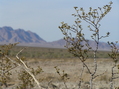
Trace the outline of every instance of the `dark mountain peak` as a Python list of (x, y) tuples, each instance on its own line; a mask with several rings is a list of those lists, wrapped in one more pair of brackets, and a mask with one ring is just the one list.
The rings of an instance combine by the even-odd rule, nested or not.
[(22, 29), (18, 28), (20, 29), (14, 29), (17, 31), (24, 31), (26, 30)]
[(12, 31), (13, 31), (13, 28), (9, 26), (3, 26), (5, 27), (0, 27), (0, 30)]
[(0, 42), (6, 42), (13, 43), (17, 42), (24, 43), (38, 43), (47, 42), (45, 41), (35, 33), (34, 33), (30, 31), (25, 31), (24, 29), (20, 29), (19, 27), (19, 29), (15, 29), (15, 31), (13, 28), (7, 26), (1, 27), (0, 30)]
[(29, 29), (27, 32), (31, 32)]

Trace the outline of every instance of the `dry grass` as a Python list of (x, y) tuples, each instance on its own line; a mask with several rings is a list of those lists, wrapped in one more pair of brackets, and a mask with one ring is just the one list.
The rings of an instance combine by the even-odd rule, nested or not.
[[(56, 72), (55, 68), (53, 67), (58, 66), (58, 69), (59, 67), (61, 71), (60, 71), (61, 73), (63, 69), (68, 75), (68, 77), (71, 79), (67, 80), (67, 82), (68, 86), (73, 87), (73, 86), (77, 86), (77, 85), (79, 81), (80, 69), (81, 71), (82, 66), (81, 62), (77, 59), (49, 59), (51, 60), (47, 59), (44, 60), (40, 59), (32, 59), (29, 61), (27, 61), (28, 65), (30, 65), (32, 67), (37, 68), (35, 67), (40, 66), (43, 70), (44, 72), (42, 73), (38, 76), (37, 77), (42, 84), (44, 85), (44, 82), (46, 86), (50, 80), (51, 82), (51, 79), (53, 83), (58, 84), (62, 82), (61, 78), (59, 76)], [(98, 59), (98, 67), (99, 65), (97, 72), (97, 74), (101, 74), (104, 73), (104, 74), (98, 77), (94, 80), (94, 85), (99, 88), (96, 89), (100, 89), (104, 87), (110, 88), (109, 87), (109, 81), (111, 74), (110, 76), (111, 72), (111, 68), (113, 64), (113, 62), (109, 59)], [(83, 76), (83, 84), (85, 85), (89, 83), (89, 78), (90, 78), (87, 70), (85, 69)], [(17, 80), (17, 75), (16, 71), (12, 71), (13, 73), (13, 77), (10, 82), (11, 83), (19, 83), (18, 78)], [(87, 62), (88, 65), (93, 72), (93, 68), (94, 68), (92, 63), (93, 61), (93, 59), (88, 59)], [(118, 85), (119, 80), (118, 80), (115, 81), (115, 86), (119, 86)], [(15, 69), (15, 70), (19, 71), (19, 67)], [(58, 86), (60, 86), (59, 84)]]

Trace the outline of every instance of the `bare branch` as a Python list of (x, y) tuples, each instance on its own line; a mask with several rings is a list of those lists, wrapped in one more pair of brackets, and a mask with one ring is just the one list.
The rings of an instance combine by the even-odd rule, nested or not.
[(12, 62), (18, 65), (19, 66), (21, 66), (28, 74), (29, 72), (29, 75), (33, 78), (37, 85), (38, 85), (39, 89), (43, 89), (42, 88), (40, 85), (40, 84), (33, 74), (30, 72), (30, 70), (24, 62), (20, 59), (18, 55), (26, 48), (24, 48), (18, 52), (16, 56), (16, 58), (24, 65), (22, 65), (19, 63), (13, 60), (6, 55), (4, 56), (7, 58)]
[(18, 55), (26, 48), (24, 48), (18, 52), (16, 56), (16, 57), (23, 65), (24, 66), (21, 65), (25, 70), (28, 74), (29, 72), (29, 76), (30, 74), (31, 76), (34, 80), (40, 89), (41, 89), (40, 83), (38, 81), (35, 77), (30, 71), (30, 70), (24, 62), (20, 59)]

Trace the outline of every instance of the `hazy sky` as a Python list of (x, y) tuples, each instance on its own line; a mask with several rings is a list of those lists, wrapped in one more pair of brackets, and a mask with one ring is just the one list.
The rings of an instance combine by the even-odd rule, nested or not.
[[(73, 7), (76, 6), (80, 8), (81, 7), (83, 7), (87, 12), (89, 7), (97, 8), (98, 7), (102, 7), (110, 2), (110, 0), (0, 0), (0, 27), (6, 26), (10, 26), (14, 29), (16, 29), (20, 28), (26, 30), (26, 31), (29, 30), (38, 34), (40, 37), (49, 42), (52, 41), (58, 40), (64, 37), (58, 27), (58, 26), (62, 25), (59, 23), (63, 21), (70, 24), (74, 24), (73, 23), (75, 19), (71, 14), (75, 13), (75, 11)], [(102, 23), (101, 31), (101, 35), (107, 34), (106, 33), (107, 31), (111, 32), (110, 38), (106, 38), (101, 41), (105, 41), (109, 40), (114, 41), (119, 41), (119, 0), (112, 0), (113, 3), (111, 12), (102, 20), (101, 25)], [(88, 30), (86, 24), (82, 24), (84, 27), (84, 29)], [(85, 37), (89, 38), (89, 36), (88, 31), (84, 31), (87, 33), (87, 36)]]

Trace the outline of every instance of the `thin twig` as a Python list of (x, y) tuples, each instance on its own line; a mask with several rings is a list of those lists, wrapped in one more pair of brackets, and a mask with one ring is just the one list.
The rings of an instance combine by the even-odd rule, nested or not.
[(83, 65), (80, 75), (80, 79), (79, 84), (78, 83), (79, 89), (80, 89), (82, 81), (82, 77), (84, 69), (85, 66)]
[(94, 79), (99, 76), (103, 75), (107, 70), (104, 70), (106, 71), (102, 73), (93, 77), (93, 79)]

